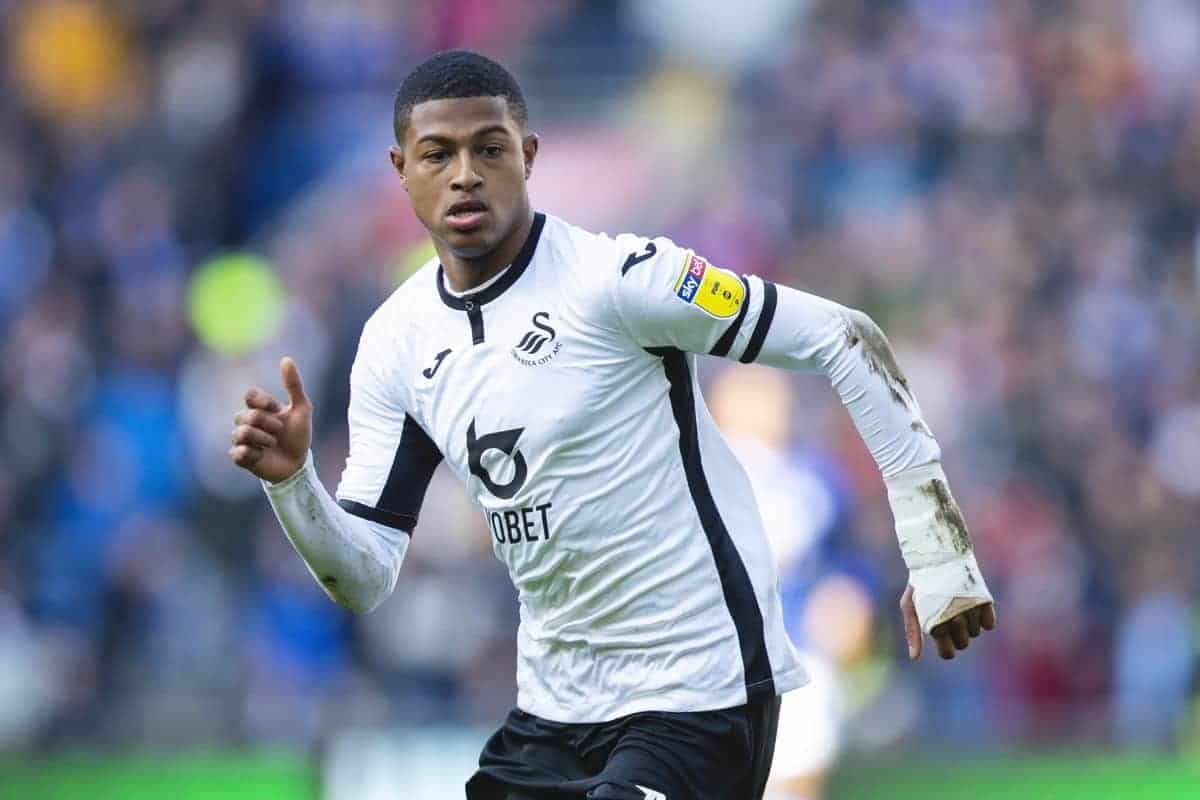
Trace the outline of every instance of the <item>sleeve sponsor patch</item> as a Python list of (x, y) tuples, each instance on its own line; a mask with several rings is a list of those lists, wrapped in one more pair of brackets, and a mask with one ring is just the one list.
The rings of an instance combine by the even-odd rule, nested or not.
[(713, 317), (720, 319), (729, 319), (737, 314), (745, 298), (745, 289), (740, 279), (732, 272), (712, 265), (699, 256), (689, 252), (682, 271), (675, 285), (675, 294), (682, 301), (695, 305)]

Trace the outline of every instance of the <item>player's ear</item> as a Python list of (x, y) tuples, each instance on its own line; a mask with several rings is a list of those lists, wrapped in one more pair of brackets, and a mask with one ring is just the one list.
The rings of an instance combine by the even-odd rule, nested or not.
[(389, 148), (389, 157), (393, 166), (399, 174), (402, 183), (407, 191), (406, 178), (404, 171), (405, 161), (402, 149), (394, 145)]
[(524, 170), (525, 180), (529, 179), (538, 150), (539, 138), (536, 133), (529, 133), (522, 139), (522, 148), (524, 159)]

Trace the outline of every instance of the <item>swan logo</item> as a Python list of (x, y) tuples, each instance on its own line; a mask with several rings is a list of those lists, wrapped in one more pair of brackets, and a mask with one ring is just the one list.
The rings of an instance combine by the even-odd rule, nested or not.
[(557, 340), (557, 331), (549, 324), (550, 316), (548, 312), (540, 311), (533, 315), (531, 322), (534, 330), (528, 330), (511, 350), (514, 359), (527, 366), (540, 366), (551, 360), (562, 349), (562, 342)]

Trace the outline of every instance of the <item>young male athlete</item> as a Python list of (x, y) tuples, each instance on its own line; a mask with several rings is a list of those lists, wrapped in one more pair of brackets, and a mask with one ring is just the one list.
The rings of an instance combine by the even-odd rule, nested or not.
[(470, 800), (559, 798), (733, 800), (760, 797), (769, 771), (780, 695), (807, 681), (782, 625), (776, 572), (748, 480), (709, 416), (696, 380), (695, 353), (824, 373), (838, 392), (883, 473), (911, 583), (901, 602), (911, 657), (920, 655), (923, 631), (932, 635), (945, 659), (995, 622), (990, 598), (940, 464), (940, 451), (880, 329), (861, 312), (751, 276), (738, 276), (665, 239), (593, 234), (531, 208), (526, 185), (539, 148), (519, 85), (501, 66), (475, 53), (454, 51), (433, 56), (405, 78), (397, 98), (391, 159), (438, 254), (398, 289), (366, 323), (350, 377), (350, 453), (334, 501), (316, 478), (310, 449), (312, 408), (292, 360), (280, 362), (289, 406), (254, 388), (235, 421), (231, 459), (261, 478), (285, 533), (331, 599), (358, 612), (375, 608), (393, 589), (431, 474), (444, 458), (488, 518), (496, 556), (509, 567), (520, 601), (517, 707), (487, 744), (465, 792)]

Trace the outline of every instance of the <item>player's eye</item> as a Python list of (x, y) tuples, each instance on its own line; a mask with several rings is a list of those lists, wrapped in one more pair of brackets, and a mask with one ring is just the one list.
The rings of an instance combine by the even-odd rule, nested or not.
[(486, 156), (490, 158), (497, 158), (501, 156), (503, 152), (503, 147), (498, 144), (491, 144), (484, 147), (483, 151)]
[(444, 162), (448, 158), (448, 154), (442, 150), (435, 150), (428, 152), (422, 156), (423, 160), (435, 164), (439, 164)]

